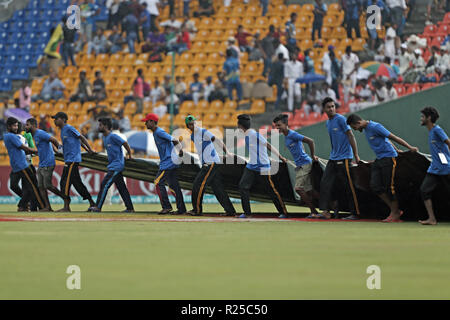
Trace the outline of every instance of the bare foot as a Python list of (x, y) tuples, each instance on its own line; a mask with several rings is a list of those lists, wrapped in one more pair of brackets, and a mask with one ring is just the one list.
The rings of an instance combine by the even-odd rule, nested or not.
[(57, 210), (57, 212), (71, 212), (71, 209), (69, 208), (64, 207), (64, 208)]
[(48, 207), (45, 207), (39, 210), (41, 212), (53, 212), (53, 209)]
[(323, 216), (328, 219), (331, 219), (331, 214), (329, 212), (325, 211), (324, 211), (320, 214)]
[(428, 219), (426, 220), (419, 220), (419, 224), (420, 223), (423, 225), (436, 225), (437, 223), (437, 221), (435, 220)]

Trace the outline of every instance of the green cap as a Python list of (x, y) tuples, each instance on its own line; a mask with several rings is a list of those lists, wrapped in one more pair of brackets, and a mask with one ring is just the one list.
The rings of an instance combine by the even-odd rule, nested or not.
[(186, 115), (185, 122), (187, 126), (190, 122), (197, 120), (193, 115), (188, 115), (187, 117)]

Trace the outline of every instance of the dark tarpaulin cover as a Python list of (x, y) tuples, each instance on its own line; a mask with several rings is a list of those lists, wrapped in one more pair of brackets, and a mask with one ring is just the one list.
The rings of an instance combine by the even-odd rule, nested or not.
[[(395, 189), (400, 207), (404, 212), (403, 219), (408, 220), (414, 220), (426, 218), (426, 211), (420, 193), (420, 187), (430, 163), (429, 156), (420, 153), (404, 152), (398, 155), (395, 179)], [(371, 191), (369, 183), (370, 179), (370, 169), (371, 163), (364, 163), (351, 167), (352, 178), (356, 191), (360, 210), (362, 218), (385, 218), (389, 213), (389, 208)], [(139, 159), (132, 159), (125, 162), (124, 176), (143, 181), (153, 182), (158, 171), (159, 160)], [(295, 196), (293, 186), (289, 173), (293, 168), (284, 163), (280, 163), (278, 172), (272, 176), (272, 181), (286, 204), (295, 205), (304, 205)], [(219, 168), (222, 174), (224, 186), (230, 197), (239, 198), (238, 184), (246, 164), (220, 164)], [(433, 205), (438, 220), (450, 220), (450, 182), (437, 188), (433, 195)], [(191, 191), (196, 174), (201, 168), (196, 164), (183, 164), (177, 170), (180, 186)], [(106, 172), (107, 158), (105, 154), (96, 154), (90, 155), (83, 152), (81, 166)], [(272, 202), (263, 180), (266, 176), (259, 176), (251, 190), (251, 199), (264, 202)], [(320, 181), (326, 161), (321, 159), (313, 164), (312, 179), (314, 189), (320, 192)], [(337, 185), (335, 189), (340, 212), (347, 212), (348, 208), (347, 202), (341, 188)], [(211, 187), (206, 187), (206, 193), (213, 193)], [(62, 162), (62, 155), (57, 153), (56, 158)]]

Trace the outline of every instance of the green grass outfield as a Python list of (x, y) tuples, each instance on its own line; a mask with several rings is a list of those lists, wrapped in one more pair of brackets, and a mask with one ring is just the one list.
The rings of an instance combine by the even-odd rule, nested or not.
[[(123, 216), (117, 212), (124, 207), (117, 205), (103, 208), (115, 212), (96, 214), (84, 213), (88, 205), (73, 205), (73, 210), (80, 210), (69, 214), (17, 213), (14, 206), (0, 206), (0, 220), (8, 217), (99, 218), (92, 221), (51, 221), (47, 222), (7, 221), (0, 222), (0, 299), (450, 299), (450, 223), (441, 223), (436, 226), (423, 226), (415, 222), (396, 223), (319, 221), (313, 222), (293, 220), (235, 219), (212, 221), (211, 217), (159, 216), (154, 213), (141, 213)], [(369, 265), (378, 265), (381, 269), (381, 290), (369, 290), (366, 286), (367, 275), (366, 270)], [(78, 265), (81, 269), (81, 290), (67, 290), (66, 284), (68, 265)], [(254, 212), (275, 212), (272, 204), (254, 204)], [(136, 205), (138, 211), (157, 211), (160, 207), (155, 205)], [(206, 212), (222, 212), (217, 205), (205, 205)], [(123, 221), (101, 221), (101, 218), (129, 218)], [(160, 219), (194, 219), (191, 221), (161, 221)], [(305, 209), (290, 207), (288, 211), (301, 210)]]

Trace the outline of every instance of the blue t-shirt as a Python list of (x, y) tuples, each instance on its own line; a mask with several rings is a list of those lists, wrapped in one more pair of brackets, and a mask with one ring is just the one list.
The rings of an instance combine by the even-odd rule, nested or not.
[(326, 4), (323, 3), (321, 6), (319, 6), (316, 4), (318, 3), (314, 4), (315, 9), (321, 10), (325, 12), (325, 15), (322, 15), (314, 12), (314, 22), (321, 23), (323, 22), (323, 19), (326, 14), (327, 10), (327, 8)]
[(203, 128), (199, 128), (191, 134), (191, 139), (194, 143), (198, 154), (200, 158), (201, 164), (205, 164), (220, 163), (220, 159), (215, 149), (214, 144), (211, 140), (214, 138), (214, 135), (209, 131)]
[(246, 148), (249, 152), (250, 159), (246, 166), (249, 169), (255, 171), (261, 171), (261, 169), (270, 170), (270, 162), (267, 151), (267, 140), (260, 134), (253, 129), (249, 129), (246, 134), (245, 138), (245, 142)]
[[(428, 140), (432, 157), (432, 161), (427, 171), (429, 173), (439, 175), (446, 175), (450, 174), (450, 152), (448, 147), (445, 142), (449, 138), (441, 127), (436, 124), (430, 131)], [(447, 161), (447, 164), (443, 164), (440, 159), (439, 152), (443, 154)]]
[(359, 0), (347, 0), (346, 3), (346, 7), (345, 14), (348, 19), (359, 19), (359, 12), (360, 4)]
[(203, 84), (200, 82), (193, 82), (195, 83), (191, 83), (190, 87), (190, 91), (191, 93), (198, 92), (202, 91), (203, 87)]
[(146, 17), (146, 20), (143, 22), (142, 27), (147, 28), (149, 28), (151, 24), (151, 18), (150, 14), (147, 10), (143, 10), (141, 13), (140, 17), (141, 19), (145, 17)]
[(160, 170), (167, 170), (172, 169), (178, 167), (172, 160), (172, 152), (174, 148), (173, 141), (173, 137), (167, 133), (162, 129), (158, 127), (153, 134), (158, 151), (160, 159)]
[(299, 167), (312, 162), (312, 160), (308, 154), (304, 150), (302, 142), (304, 138), (304, 136), (292, 130), (288, 130), (288, 134), (285, 138), (285, 142), (286, 146), (292, 154), (294, 161), (297, 167)]
[(108, 136), (104, 137), (104, 144), (107, 152), (108, 158), (108, 164), (107, 169), (111, 171), (119, 171), (119, 172), (123, 171), (125, 163), (122, 147), (125, 141), (121, 137), (111, 132)]
[(349, 142), (346, 132), (352, 129), (346, 124), (346, 118), (340, 114), (336, 114), (332, 119), (327, 120), (326, 124), (330, 138), (331, 142), (332, 148), (330, 155), (330, 160), (334, 160), (353, 159), (353, 151)]
[(397, 157), (398, 153), (397, 152), (390, 141), (389, 141), (388, 137), (391, 133), (379, 123), (373, 121), (369, 121), (368, 126), (364, 129), (367, 140), (370, 146), (376, 155), (377, 159)]
[(61, 131), (61, 138), (63, 146), (63, 151), (64, 161), (67, 163), (77, 162), (78, 163), (82, 161), (81, 156), (81, 144), (79, 138), (81, 135), (72, 125), (65, 124)]
[(239, 70), (240, 68), (238, 59), (233, 57), (230, 57), (224, 62), (223, 69), (226, 75), (227, 82), (232, 82), (239, 81)]
[(51, 136), (43, 130), (37, 129), (33, 137), (38, 151), (39, 161), (39, 167), (50, 167), (55, 166), (55, 161), (54, 152), (52, 148), (50, 140)]
[(14, 173), (26, 169), (29, 165), (26, 159), (26, 155), (24, 150), (20, 148), (23, 144), (20, 138), (15, 134), (9, 132), (4, 134), (4, 143), (8, 151), (9, 156), (10, 160), (10, 164)]

